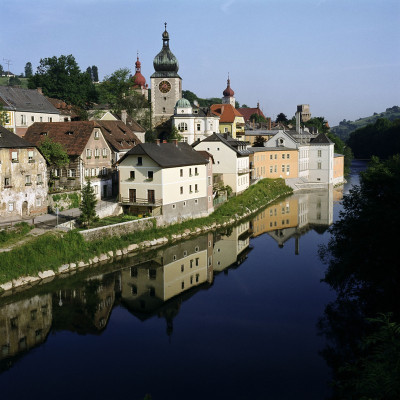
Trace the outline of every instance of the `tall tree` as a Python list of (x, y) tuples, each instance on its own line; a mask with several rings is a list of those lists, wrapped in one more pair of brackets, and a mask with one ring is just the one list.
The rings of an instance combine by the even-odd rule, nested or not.
[(277, 116), (276, 120), (275, 122), (277, 123), (282, 122), (286, 122), (288, 121), (287, 116), (283, 113), (279, 113)]
[(92, 82), (93, 82), (93, 78), (92, 69), (89, 65), (89, 67), (87, 67), (86, 72), (89, 76)]
[(253, 147), (264, 147), (264, 143), (266, 142), (266, 139), (263, 137), (259, 135), (258, 137), (257, 135), (254, 141)]
[(33, 74), (32, 70), (32, 66), (31, 62), (27, 62), (25, 66), (25, 76), (26, 78), (30, 78)]
[(94, 82), (98, 82), (99, 81), (98, 72), (98, 67), (94, 65), (93, 65), (91, 69), (92, 73), (92, 77)]
[(97, 218), (96, 211), (96, 207), (97, 201), (96, 196), (94, 192), (93, 186), (91, 184), (90, 179), (88, 179), (86, 185), (82, 188), (81, 195), (81, 203), (79, 208), (81, 212), (80, 218), (81, 224), (89, 228), (90, 223), (94, 222)]
[(63, 100), (69, 103), (83, 108), (87, 108), (93, 102), (97, 100), (97, 95), (93, 84), (88, 74), (80, 71), (79, 67), (72, 55), (61, 55), (58, 59), (56, 56), (49, 58), (41, 59), (40, 64), (35, 74), (29, 78), (28, 85), (30, 89), (41, 87), (45, 95)]
[(4, 70), (2, 65), (0, 63), (0, 75), (1, 77), (4, 73)]

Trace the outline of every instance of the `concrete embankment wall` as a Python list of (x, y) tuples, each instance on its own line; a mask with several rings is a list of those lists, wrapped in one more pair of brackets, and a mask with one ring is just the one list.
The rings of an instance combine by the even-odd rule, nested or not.
[(156, 226), (160, 226), (162, 223), (162, 217), (150, 217), (116, 224), (80, 231), (80, 233), (84, 238), (87, 241), (95, 240), (100, 238), (116, 236), (121, 236), (125, 234), (129, 234), (134, 232), (141, 231), (152, 228), (155, 220)]

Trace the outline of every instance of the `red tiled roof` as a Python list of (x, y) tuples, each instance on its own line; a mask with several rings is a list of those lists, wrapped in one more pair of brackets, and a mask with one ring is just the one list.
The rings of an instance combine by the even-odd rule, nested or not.
[[(40, 145), (41, 141), (47, 137), (52, 139), (54, 141), (62, 144), (69, 156), (78, 156), (82, 154), (92, 133), (94, 128), (100, 126), (94, 121), (73, 121), (71, 122), (49, 122), (45, 123), (37, 122), (31, 125), (25, 134), (24, 139), (36, 146)], [(72, 132), (72, 134), (67, 134), (67, 132)]]
[(243, 116), (246, 122), (248, 122), (250, 119), (251, 115), (256, 114), (261, 116), (265, 118), (266, 120), (266, 118), (262, 111), (257, 107), (258, 108), (238, 108), (238, 110)]
[(211, 111), (218, 116), (220, 116), (220, 123), (233, 123), (235, 119), (235, 117), (243, 117), (243, 116), (236, 108), (229, 104), (213, 104), (215, 105), (211, 105)]
[(119, 120), (97, 120), (96, 122), (101, 128), (103, 135), (109, 144), (117, 150), (119, 151), (128, 150), (132, 148), (141, 142), (132, 130), (125, 124)]

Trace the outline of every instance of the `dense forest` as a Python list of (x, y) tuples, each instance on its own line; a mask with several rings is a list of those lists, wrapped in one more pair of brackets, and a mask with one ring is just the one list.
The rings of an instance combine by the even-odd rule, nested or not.
[(369, 159), (373, 156), (377, 156), (381, 158), (387, 158), (392, 155), (400, 153), (400, 119), (392, 121), (380, 117), (374, 124), (370, 124), (351, 133), (347, 143), (351, 148), (356, 158), (363, 159)]
[(320, 248), (320, 257), (329, 265), (324, 280), (337, 292), (337, 299), (326, 306), (325, 312), (319, 323), (320, 332), (326, 336), (329, 343), (321, 353), (333, 370), (334, 399), (400, 399), (400, 299), (398, 292), (400, 281), (400, 269), (397, 263), (398, 229), (400, 222), (400, 213), (396, 212), (400, 199), (400, 155), (381, 161), (374, 156), (367, 171), (361, 174), (360, 186), (355, 186), (343, 200), (344, 211), (330, 229), (331, 238), (327, 246)]
[(350, 121), (344, 120), (339, 123), (339, 125), (331, 128), (332, 132), (338, 136), (345, 141), (349, 138), (351, 133), (358, 129), (374, 123), (380, 118), (384, 118), (393, 121), (400, 118), (400, 106), (395, 106), (386, 109), (386, 111), (379, 113), (375, 113), (371, 116), (360, 118), (355, 121)]

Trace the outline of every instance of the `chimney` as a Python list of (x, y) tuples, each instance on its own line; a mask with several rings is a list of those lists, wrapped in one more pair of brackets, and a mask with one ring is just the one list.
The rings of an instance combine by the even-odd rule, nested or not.
[(43, 95), (43, 92), (41, 87), (39, 87), (36, 89), (39, 94)]
[(301, 133), (300, 130), (300, 113), (298, 110), (295, 115), (296, 119), (296, 131), (299, 135)]
[(160, 139), (156, 139), (156, 143), (159, 147), (160, 145)]
[(121, 119), (124, 124), (126, 124), (127, 118), (127, 111), (125, 110), (121, 110)]
[(177, 139), (173, 139), (173, 143), (177, 148), (178, 146), (178, 140)]

